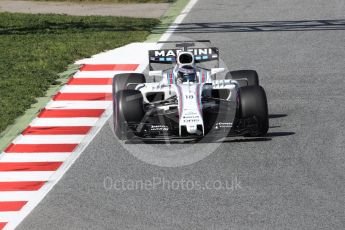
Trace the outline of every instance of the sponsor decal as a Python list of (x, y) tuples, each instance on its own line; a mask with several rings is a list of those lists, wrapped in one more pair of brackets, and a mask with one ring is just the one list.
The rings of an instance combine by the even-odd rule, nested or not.
[(191, 114), (185, 115), (182, 117), (183, 121), (183, 123), (199, 123), (200, 121), (200, 116), (198, 114), (194, 113), (189, 113)]
[[(194, 49), (189, 49), (186, 51), (191, 52), (196, 56), (200, 56), (198, 57), (201, 58), (209, 57), (206, 55), (211, 55), (213, 58), (213, 56), (217, 57), (219, 56), (214, 54), (214, 49), (210, 48), (198, 48)], [(154, 56), (157, 57), (176, 57), (179, 53), (183, 51), (184, 50), (178, 49), (173, 49), (169, 50), (155, 50), (154, 52)]]
[(151, 131), (168, 131), (169, 129), (169, 127), (164, 125), (152, 125), (150, 128)]
[(231, 128), (233, 124), (229, 122), (221, 122), (217, 123), (215, 127), (216, 129), (221, 128)]

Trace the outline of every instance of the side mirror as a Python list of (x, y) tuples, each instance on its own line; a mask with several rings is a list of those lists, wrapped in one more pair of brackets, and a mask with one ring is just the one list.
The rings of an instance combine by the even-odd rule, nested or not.
[(225, 71), (225, 68), (212, 68), (211, 71), (211, 75), (214, 75)]
[(152, 77), (162, 77), (163, 75), (163, 71), (149, 71), (149, 76)]

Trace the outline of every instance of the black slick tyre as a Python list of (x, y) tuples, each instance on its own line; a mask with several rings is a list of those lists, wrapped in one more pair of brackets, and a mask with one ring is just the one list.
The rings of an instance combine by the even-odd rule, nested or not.
[(269, 126), (268, 107), (266, 94), (263, 88), (260, 86), (253, 85), (255, 86), (248, 86), (240, 88), (240, 106), (239, 110), (241, 119), (251, 118), (255, 118), (257, 122), (258, 126), (256, 130), (253, 130), (250, 134), (250, 136), (262, 136), (267, 134)]

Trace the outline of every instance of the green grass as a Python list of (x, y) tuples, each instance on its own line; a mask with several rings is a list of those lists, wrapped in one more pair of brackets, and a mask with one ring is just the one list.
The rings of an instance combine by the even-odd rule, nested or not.
[(44, 96), (47, 89), (53, 84), (60, 84), (56, 80), (58, 77), (58, 73), (64, 71), (67, 65), (72, 63), (76, 60), (84, 57), (88, 57), (104, 50), (111, 49), (121, 46), (131, 42), (142, 41), (149, 35), (151, 30), (160, 22), (155, 19), (139, 19), (120, 17), (101, 17), (97, 16), (87, 17), (82, 17), (58, 15), (38, 15), (24, 14), (0, 13), (0, 133), (36, 101), (37, 97)]

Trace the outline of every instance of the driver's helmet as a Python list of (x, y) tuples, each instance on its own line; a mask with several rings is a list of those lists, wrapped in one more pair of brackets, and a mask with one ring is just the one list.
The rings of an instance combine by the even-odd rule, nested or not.
[(186, 81), (192, 82), (196, 82), (197, 78), (196, 76), (196, 72), (194, 67), (189, 65), (185, 65), (187, 66), (183, 66), (178, 69), (177, 78), (177, 82), (179, 83), (188, 82)]

